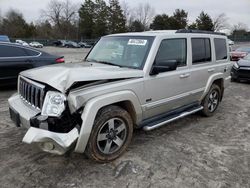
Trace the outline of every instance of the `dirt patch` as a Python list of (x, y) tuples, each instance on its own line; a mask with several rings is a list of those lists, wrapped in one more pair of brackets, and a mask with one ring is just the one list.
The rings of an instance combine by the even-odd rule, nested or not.
[(2, 90), (0, 93), (0, 177), (1, 187), (94, 187), (209, 187), (250, 187), (250, 121), (250, 84), (236, 83), (232, 83), (225, 93), (225, 97), (218, 111), (214, 117), (208, 118), (201, 117), (196, 114), (172, 123), (155, 131), (147, 132), (140, 130), (135, 131), (133, 140), (127, 152), (120, 158), (112, 163), (106, 164), (97, 164), (85, 158), (84, 155), (74, 153), (63, 156), (57, 156), (41, 152), (37, 148), (21, 143), (25, 130), (15, 127), (9, 118), (8, 111), (7, 98), (15, 91), (11, 90)]

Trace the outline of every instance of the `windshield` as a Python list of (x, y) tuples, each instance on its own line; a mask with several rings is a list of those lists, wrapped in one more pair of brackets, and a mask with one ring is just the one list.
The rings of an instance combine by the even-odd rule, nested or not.
[(104, 37), (100, 39), (100, 40), (95, 46), (89, 54), (86, 59), (87, 61), (91, 61), (115, 65), (122, 67), (127, 67), (139, 69), (143, 69), (143, 67), (150, 49), (153, 41), (155, 37), (129, 36), (115, 36), (113, 37)]
[(235, 50), (238, 52), (245, 52), (250, 53), (250, 48), (247, 48), (243, 47), (245, 48), (239, 48)]

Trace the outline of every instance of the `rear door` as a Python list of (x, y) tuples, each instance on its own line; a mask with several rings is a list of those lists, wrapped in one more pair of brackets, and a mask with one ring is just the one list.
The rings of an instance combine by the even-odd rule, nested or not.
[(206, 86), (208, 80), (210, 76), (216, 72), (216, 67), (215, 69), (213, 61), (212, 44), (213, 42), (210, 37), (192, 37), (191, 40), (192, 60), (192, 64), (190, 65), (190, 69), (192, 76), (192, 82), (190, 86), (190, 88), (194, 91), (200, 91), (194, 96), (198, 102), (199, 98), (200, 99)]
[(0, 79), (1, 83), (2, 83), (9, 80), (10, 81), (15, 81), (17, 78), (19, 73), (24, 70), (32, 68), (32, 57), (27, 53), (26, 49), (15, 45), (4, 44), (0, 44)]

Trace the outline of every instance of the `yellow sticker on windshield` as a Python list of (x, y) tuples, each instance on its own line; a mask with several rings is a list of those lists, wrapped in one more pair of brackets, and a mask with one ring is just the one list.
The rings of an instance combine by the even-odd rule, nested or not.
[(147, 44), (147, 40), (139, 39), (131, 39), (128, 41), (128, 45), (132, 45), (145, 46)]

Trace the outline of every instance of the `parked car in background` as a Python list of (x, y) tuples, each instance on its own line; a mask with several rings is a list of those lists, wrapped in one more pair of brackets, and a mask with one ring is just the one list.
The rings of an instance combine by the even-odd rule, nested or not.
[(81, 46), (77, 43), (73, 41), (66, 41), (66, 44), (65, 42), (64, 47), (69, 48), (80, 48)]
[(85, 48), (91, 48), (93, 46), (85, 42), (79, 42), (78, 45), (79, 43), (80, 47)]
[(8, 85), (16, 83), (17, 78), (19, 73), (22, 71), (33, 68), (48, 65), (59, 63), (63, 63), (65, 59), (61, 56), (57, 56), (46, 53), (42, 51), (39, 51), (33, 48), (27, 47), (12, 43), (6, 43), (0, 42), (0, 85)]
[(250, 81), (250, 54), (248, 54), (248, 55), (241, 59), (237, 62), (235, 62), (233, 68), (232, 66), (231, 74), (232, 78), (230, 79), (233, 81), (237, 81), (246, 80)]
[(53, 45), (59, 47), (59, 46), (63, 47), (64, 46), (66, 41), (64, 40), (58, 40), (54, 42), (53, 41)]
[(43, 44), (42, 44), (38, 42), (34, 41), (28, 44), (32, 47), (39, 48), (43, 48)]
[(4, 35), (0, 35), (0, 42), (10, 42), (10, 40), (8, 36)]
[(231, 51), (230, 54), (230, 56), (232, 61), (237, 61), (242, 58), (243, 58), (250, 53), (250, 47), (239, 47), (241, 48), (237, 48), (235, 51)]
[(14, 41), (18, 44), (20, 44), (20, 45), (28, 47), (30, 45), (28, 43), (22, 40), (18, 40)]
[(228, 44), (230, 45), (234, 45), (235, 44), (234, 41), (233, 41), (229, 39), (228, 40)]

